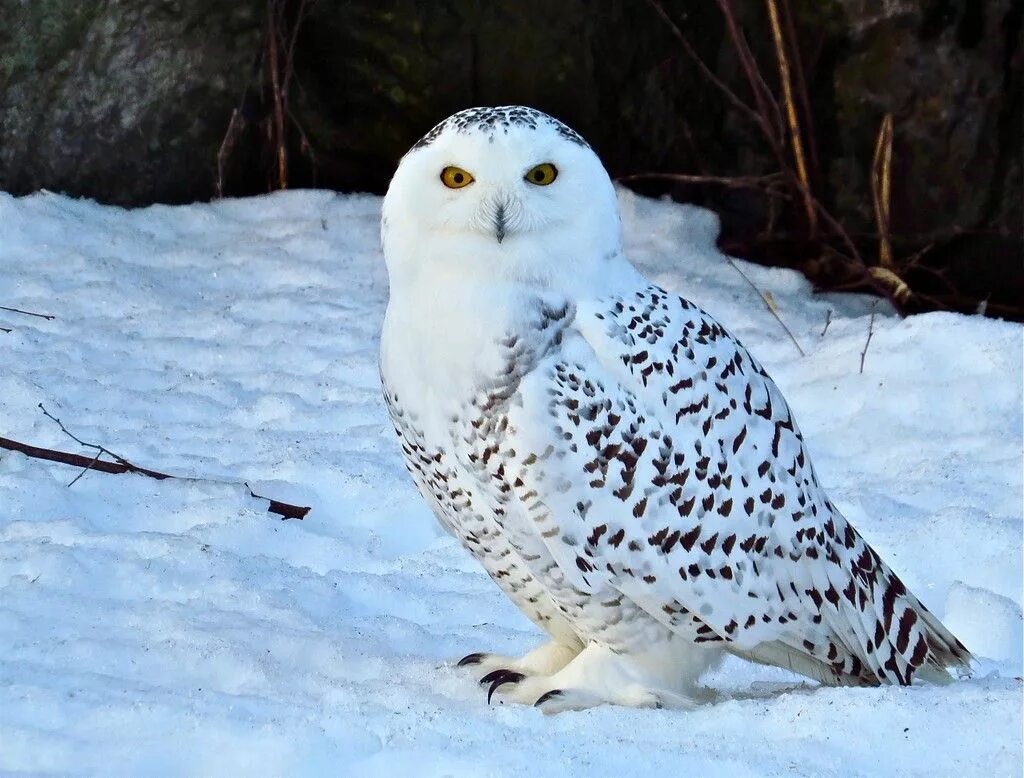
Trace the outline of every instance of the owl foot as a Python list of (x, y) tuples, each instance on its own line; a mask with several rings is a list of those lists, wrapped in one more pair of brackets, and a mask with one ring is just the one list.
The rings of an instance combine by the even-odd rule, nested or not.
[(523, 676), (550, 675), (564, 668), (583, 648), (579, 645), (569, 646), (555, 641), (551, 641), (518, 658), (486, 653), (473, 653), (464, 657), (457, 663), (457, 667), (467, 667), (475, 677), (483, 683), (483, 678), (500, 670), (519, 674)]
[(657, 708), (688, 709), (695, 707), (695, 701), (674, 689), (662, 687), (662, 680), (654, 674), (646, 672), (642, 658), (615, 654), (605, 647), (592, 644), (559, 671), (549, 676), (511, 677), (495, 672), (489, 678), (489, 698), (500, 704), (515, 703), (534, 706), (546, 714), (585, 709), (607, 704), (639, 708)]

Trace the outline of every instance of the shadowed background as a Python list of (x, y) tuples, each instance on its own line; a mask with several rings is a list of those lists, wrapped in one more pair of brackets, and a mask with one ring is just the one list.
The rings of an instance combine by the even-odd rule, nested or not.
[[(780, 166), (757, 123), (728, 100), (684, 47), (747, 104), (757, 104), (719, 0), (416, 1), (412, 0), (254, 0), (109, 0), (98, 2), (0, 0), (0, 189), (19, 194), (44, 188), (122, 205), (190, 202), (224, 194), (245, 196), (281, 186), (279, 154), (287, 156), (287, 186), (383, 193), (400, 155), (438, 120), (469, 105), (520, 103), (536, 106), (563, 119), (590, 140), (612, 174), (647, 194), (666, 194), (710, 207), (723, 216), (723, 247), (758, 261), (799, 267), (824, 288), (863, 288), (867, 282), (848, 267), (839, 237), (809, 230), (791, 186), (788, 198), (759, 183)], [(793, 36), (792, 64), (803, 72), (807, 102), (799, 106), (812, 189), (870, 264), (876, 262), (878, 227), (871, 189), (871, 166), (883, 118), (893, 115), (888, 226), (898, 271), (917, 296), (900, 301), (907, 311), (943, 307), (1020, 317), (1024, 290), (1022, 250), (1022, 17), (1022, 0), (788, 0)], [(727, 4), (770, 92), (782, 94), (765, 1), (733, 0)], [(635, 178), (640, 173), (677, 173), (732, 181)]]

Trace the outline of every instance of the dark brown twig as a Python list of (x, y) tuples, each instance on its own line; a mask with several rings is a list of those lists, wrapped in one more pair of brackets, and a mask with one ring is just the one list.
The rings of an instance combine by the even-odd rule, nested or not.
[(48, 320), (52, 320), (56, 318), (55, 316), (51, 315), (38, 313), (6, 306), (0, 306), (0, 310), (41, 318)]
[(224, 179), (226, 163), (245, 124), (245, 120), (238, 108), (233, 108), (229, 124), (217, 154), (217, 168), (216, 195), (218, 199), (224, 197)]
[(873, 335), (873, 327), (876, 311), (876, 303), (873, 303), (869, 323), (868, 333), (864, 348), (861, 354), (859, 373), (863, 374), (866, 355)]
[(267, 0), (267, 12), (268, 26), (267, 37), (268, 61), (272, 89), (273, 109), (273, 135), (275, 147), (277, 178), (277, 189), (288, 189), (287, 153), (285, 131), (285, 103), (287, 88), (287, 82), (282, 87), (282, 74), (279, 59), (279, 27), (283, 13), (282, 3), (271, 0)]
[(752, 189), (783, 195), (777, 188), (785, 184), (785, 176), (779, 172), (760, 176), (722, 176), (691, 174), (651, 172), (643, 172), (617, 176), (615, 180), (621, 182), (626, 182), (646, 180), (663, 180), (696, 184), (717, 184), (731, 188)]
[(786, 167), (786, 161), (784, 147), (784, 135), (785, 131), (778, 103), (764, 79), (745, 37), (741, 31), (732, 7), (731, 0), (718, 0), (718, 5), (725, 21), (727, 30), (747, 81), (756, 103), (757, 124), (761, 127), (762, 132), (774, 151), (781, 166)]
[[(98, 453), (92, 458), (76, 454), (34, 446), (0, 436), (0, 448), (16, 451), (30, 457), (84, 468), (82, 472), (68, 484), (69, 487), (90, 470), (113, 474), (133, 473), (158, 480), (172, 479), (227, 484), (235, 487), (241, 484), (202, 478), (194, 478), (178, 476), (138, 466), (103, 446), (82, 440), (68, 430), (61, 420), (48, 412), (40, 402), (38, 406), (46, 417), (54, 421), (66, 435), (83, 447), (95, 449)], [(311, 507), (294, 505), (256, 494), (245, 482), (243, 484), (252, 498), (270, 501), (268, 512), (275, 513), (285, 519), (303, 519), (309, 512)], [(99, 458), (104, 453), (116, 461), (110, 462)]]
[(833, 309), (828, 309), (827, 311), (825, 324), (820, 336), (822, 338), (824, 337), (830, 325), (832, 318)]
[(713, 84), (732, 105), (757, 124), (762, 124), (762, 117), (750, 106), (741, 99), (713, 72), (692, 47), (676, 23), (668, 14), (659, 0), (647, 0), (648, 3), (665, 22), (689, 58), (708, 81)]

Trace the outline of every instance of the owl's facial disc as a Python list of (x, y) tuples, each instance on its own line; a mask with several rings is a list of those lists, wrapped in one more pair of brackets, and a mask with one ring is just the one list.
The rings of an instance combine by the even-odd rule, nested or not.
[(548, 279), (560, 273), (567, 277), (587, 263), (595, 264), (622, 246), (615, 189), (594, 151), (577, 134), (557, 120), (531, 108), (513, 107), (467, 109), (440, 123), (402, 158), (384, 202), (382, 239), (392, 279), (410, 277), (435, 267), (484, 278)]

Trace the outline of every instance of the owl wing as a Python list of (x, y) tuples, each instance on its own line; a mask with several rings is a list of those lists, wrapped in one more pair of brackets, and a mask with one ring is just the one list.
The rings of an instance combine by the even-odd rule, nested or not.
[(908, 682), (919, 667), (964, 664), (970, 659), (966, 650), (912, 595), (827, 499), (815, 476), (799, 431), (780, 390), (745, 349), (709, 316), (691, 304), (654, 286), (627, 295), (580, 305), (559, 344), (522, 380), (519, 405), (509, 413), (509, 428), (517, 446), (531, 452), (517, 472), (508, 473), (521, 506), (567, 578), (581, 591), (618, 590), (660, 621), (697, 642), (717, 643), (751, 659), (790, 666), (823, 681), (849, 683)]

